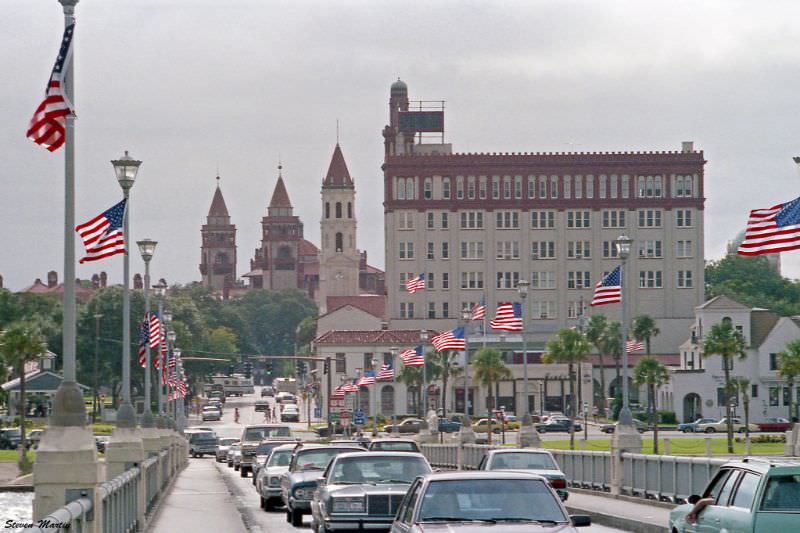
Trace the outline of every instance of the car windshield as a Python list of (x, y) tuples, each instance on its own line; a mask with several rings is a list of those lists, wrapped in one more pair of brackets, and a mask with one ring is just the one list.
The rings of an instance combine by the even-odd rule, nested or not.
[(418, 451), (415, 443), (409, 442), (404, 442), (377, 442), (372, 445), (371, 449), (378, 451), (412, 451), (414, 452)]
[(431, 473), (431, 469), (424, 458), (412, 456), (407, 457), (385, 456), (371, 456), (367, 457), (343, 457), (337, 461), (329, 478), (329, 483), (350, 483), (354, 484), (369, 483), (411, 483), (417, 476)]
[(490, 464), (490, 470), (511, 469), (555, 470), (558, 470), (558, 467), (550, 456), (544, 453), (518, 452), (508, 452), (495, 454)]
[(567, 518), (555, 497), (543, 481), (536, 479), (480, 479), (444, 480), (431, 482), (425, 491), (419, 513), (419, 522), (484, 520), (499, 521), (566, 522)]
[(200, 433), (196, 433), (191, 436), (191, 442), (216, 442), (217, 440), (216, 436), (212, 433), (208, 432), (202, 432)]
[(343, 448), (339, 449), (333, 449), (311, 450), (302, 451), (298, 452), (293, 471), (316, 470), (324, 470), (333, 457), (341, 453), (356, 451), (355, 449)]
[(220, 447), (221, 446), (230, 446), (235, 443), (236, 443), (238, 439), (230, 438), (224, 438), (219, 440)]
[(292, 450), (283, 450), (279, 451), (274, 451), (270, 457), (269, 461), (267, 466), (271, 467), (274, 466), (286, 466), (288, 467), (291, 461), (292, 454)]
[(270, 442), (268, 443), (262, 443), (258, 446), (256, 450), (256, 454), (261, 455), (268, 455), (272, 449), (280, 445), (285, 444), (285, 442)]
[(262, 440), (266, 438), (283, 437), (290, 437), (290, 429), (285, 426), (279, 426), (277, 427), (255, 427), (246, 429), (243, 440), (249, 441)]
[(783, 511), (800, 512), (800, 474), (794, 475), (775, 475), (770, 477), (768, 484), (765, 490), (761, 506), (761, 511)]

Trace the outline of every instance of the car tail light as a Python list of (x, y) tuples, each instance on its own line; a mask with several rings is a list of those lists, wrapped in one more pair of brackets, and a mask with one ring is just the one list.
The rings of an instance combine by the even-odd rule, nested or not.
[(565, 489), (566, 487), (566, 480), (564, 479), (553, 479), (549, 480), (551, 486), (555, 489)]

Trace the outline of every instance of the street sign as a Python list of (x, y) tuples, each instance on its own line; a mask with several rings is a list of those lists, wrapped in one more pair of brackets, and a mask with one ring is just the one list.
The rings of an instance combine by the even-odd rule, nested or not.
[(315, 407), (314, 410), (314, 417), (317, 418), (321, 418), (322, 415), (321, 412), (322, 411), (320, 407)]
[(349, 419), (350, 415), (349, 411), (345, 410), (341, 410), (339, 413), (340, 418), (343, 420)]
[(366, 423), (366, 414), (363, 410), (359, 409), (354, 414), (354, 423), (358, 425), (362, 425)]
[(332, 423), (336, 423), (340, 420), (338, 412), (331, 412), (330, 415), (330, 420)]
[(352, 395), (348, 395), (345, 399), (345, 408), (350, 411), (354, 410), (355, 403), (355, 399)]
[(343, 408), (344, 406), (344, 400), (332, 399), (331, 398), (330, 403), (331, 408)]

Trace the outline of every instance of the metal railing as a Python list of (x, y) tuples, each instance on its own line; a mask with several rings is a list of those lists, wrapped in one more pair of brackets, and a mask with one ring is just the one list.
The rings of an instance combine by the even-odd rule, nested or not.
[(86, 522), (91, 519), (91, 513), (93, 509), (93, 503), (91, 498), (84, 496), (73, 501), (61, 507), (38, 522), (35, 526), (24, 529), (24, 533), (50, 533), (59, 532), (80, 533), (86, 530)]
[(142, 468), (144, 472), (145, 481), (145, 504), (147, 512), (150, 512), (154, 504), (159, 491), (158, 478), (158, 470), (159, 455), (157, 454), (148, 458), (142, 462)]
[(549, 450), (556, 460), (572, 486), (595, 490), (606, 491), (610, 490), (611, 478), (611, 452), (591, 451), (559, 450)]
[(98, 488), (98, 495), (101, 501), (103, 533), (124, 533), (131, 532), (136, 530), (139, 511), (138, 493), (141, 480), (141, 470), (137, 467), (133, 467), (111, 481), (102, 483)]

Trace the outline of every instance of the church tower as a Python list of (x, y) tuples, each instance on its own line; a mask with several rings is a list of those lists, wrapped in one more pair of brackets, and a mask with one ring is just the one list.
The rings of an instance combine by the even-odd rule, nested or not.
[(229, 214), (219, 184), (220, 179), (218, 175), (217, 185), (207, 217), (206, 224), (202, 226), (201, 231), (202, 240), (200, 269), (203, 285), (217, 290), (224, 291), (235, 284), (237, 277), (236, 264), (237, 260), (236, 233), (235, 225), (231, 224)]
[(327, 174), (323, 181), (321, 191), (322, 208), (321, 229), (320, 285), (318, 304), (322, 313), (326, 312), (328, 296), (355, 296), (359, 294), (359, 274), (360, 254), (357, 248), (356, 235), (357, 225), (355, 215), (355, 187), (348, 170), (340, 147), (337, 142)]

